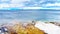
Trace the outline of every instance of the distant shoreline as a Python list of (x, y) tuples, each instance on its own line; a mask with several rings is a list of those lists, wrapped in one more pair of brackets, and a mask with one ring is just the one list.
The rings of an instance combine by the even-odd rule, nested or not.
[(14, 9), (8, 10), (10, 9), (0, 9), (0, 11), (60, 11), (60, 10), (56, 9)]

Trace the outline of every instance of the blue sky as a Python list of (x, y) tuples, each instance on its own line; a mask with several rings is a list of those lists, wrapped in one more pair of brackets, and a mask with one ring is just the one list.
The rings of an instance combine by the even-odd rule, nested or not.
[(11, 8), (16, 9), (16, 8), (19, 9), (23, 9), (27, 8), (32, 9), (30, 8), (36, 9), (34, 8), (41, 9), (60, 9), (60, 0), (0, 0), (0, 9), (13, 9)]

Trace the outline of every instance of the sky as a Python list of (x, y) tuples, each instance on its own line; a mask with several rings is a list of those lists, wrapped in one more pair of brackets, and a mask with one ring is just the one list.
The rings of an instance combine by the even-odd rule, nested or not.
[[(12, 9), (28, 9), (26, 8), (30, 9), (36, 9), (34, 8), (39, 9), (60, 9), (60, 0), (0, 0), (0, 9), (8, 9), (6, 10), (14, 8)], [(32, 7), (33, 8), (31, 8), (31, 7)]]

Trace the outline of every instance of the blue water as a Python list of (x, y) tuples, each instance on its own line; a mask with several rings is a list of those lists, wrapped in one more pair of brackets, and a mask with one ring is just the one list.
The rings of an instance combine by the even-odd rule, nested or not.
[(0, 23), (4, 23), (9, 22), (12, 20), (20, 20), (25, 21), (30, 20), (34, 20), (47, 21), (60, 21), (60, 11), (58, 10), (0, 10)]

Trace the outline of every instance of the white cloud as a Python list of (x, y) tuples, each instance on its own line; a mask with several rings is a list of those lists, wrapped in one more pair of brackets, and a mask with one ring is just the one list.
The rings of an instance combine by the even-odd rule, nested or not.
[[(60, 8), (43, 8), (44, 7), (55, 6), (59, 6), (60, 7), (60, 3), (56, 3), (50, 4), (44, 4), (44, 6), (40, 7), (29, 7), (25, 6), (24, 2), (29, 1), (33, 1), (31, 0), (1, 0), (2, 3), (0, 5), (0, 9), (4, 9), (13, 8), (17, 8), (28, 9), (57, 9), (55, 10), (59, 9), (60, 9)], [(40, 3), (44, 2), (45, 1), (41, 0)], [(6, 2), (9, 1), (11, 3), (3, 3)], [(37, 2), (35, 5), (38, 6)]]
[[(0, 5), (0, 9), (12, 8), (19, 8), (24, 7), (24, 6), (23, 2), (28, 1), (30, 0), (1, 0), (2, 3)], [(8, 3), (6, 3), (4, 2), (8, 2), (6, 1), (10, 1), (9, 5)]]
[(0, 8), (4, 7), (2, 8), (6, 7), (9, 7), (9, 5), (7, 4), (0, 4)]
[(39, 9), (43, 7), (41, 7), (23, 7), (23, 9)]
[(1, 0), (2, 2), (7, 1), (9, 0)]
[(31, 1), (29, 0), (11, 0), (11, 3), (17, 4), (16, 3), (20, 4), (26, 1)]
[(0, 9), (4, 9), (11, 8), (20, 8), (24, 6), (23, 4), (0, 4)]
[(46, 4), (46, 6), (60, 6), (60, 3), (52, 3), (54, 4), (48, 3), (50, 4)]

